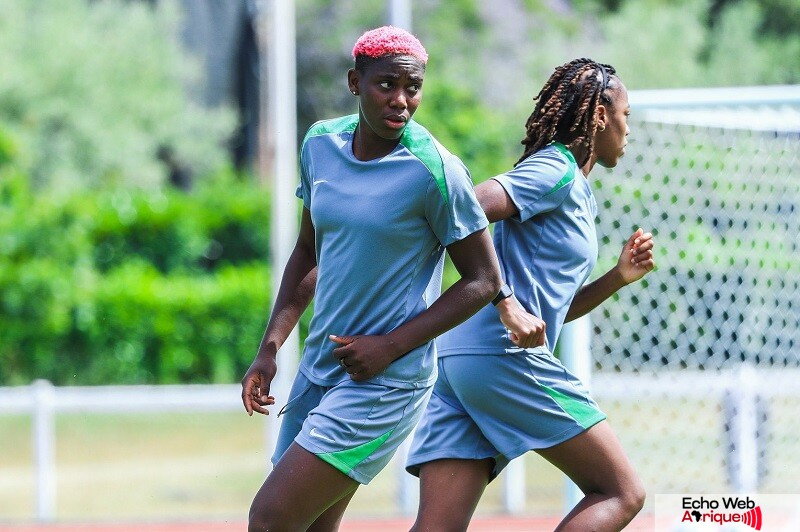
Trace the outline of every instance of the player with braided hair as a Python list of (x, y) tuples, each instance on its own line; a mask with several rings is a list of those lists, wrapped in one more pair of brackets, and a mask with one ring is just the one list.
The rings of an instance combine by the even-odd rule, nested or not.
[[(578, 163), (581, 167), (590, 160), (594, 149), (594, 135), (598, 128), (598, 116), (596, 112), (598, 105), (612, 103), (606, 90), (611, 82), (610, 77), (616, 75), (616, 71), (611, 65), (596, 63), (589, 59), (581, 58), (572, 61), (555, 69), (550, 78), (535, 98), (538, 102), (526, 123), (526, 137), (521, 143), (525, 146), (525, 150), (518, 164), (556, 139), (561, 140), (567, 148), (572, 149), (584, 145), (584, 157)], [(597, 71), (601, 74), (587, 77), (587, 73)], [(564, 116), (572, 119), (567, 121)]]
[[(242, 381), (242, 400), (247, 413), (266, 413), (276, 399), (268, 394), (277, 368), (277, 352), (313, 297), (315, 305), (299, 368), (288, 401), (279, 414), (284, 416), (273, 459), (274, 468), (255, 496), (250, 509), (249, 531), (336, 530), (357, 487), (370, 481), (385, 466), (418, 421), (429, 398), (436, 375), (433, 338), (467, 318), (490, 301), (500, 290), (501, 279), (485, 216), (477, 200), (469, 174), (463, 164), (411, 118), (421, 101), (427, 54), (416, 36), (388, 25), (364, 33), (353, 48), (354, 67), (347, 74), (348, 88), (358, 102), (358, 113), (316, 123), (306, 133), (300, 152), (300, 183), (296, 193), (304, 204), (297, 243), (286, 267), (272, 313), (255, 358)], [(462, 277), (440, 296), (441, 279), (445, 248)]]
[(439, 374), (434, 393), (416, 430), (406, 469), (420, 478), (420, 506), (413, 530), (465, 530), (486, 486), (513, 459), (533, 449), (569, 476), (585, 495), (562, 521), (556, 530), (595, 531), (621, 530), (638, 513), (644, 502), (644, 488), (604, 415), (580, 381), (552, 355), (563, 323), (586, 314), (623, 287), (638, 280), (654, 268), (652, 235), (638, 228), (626, 242), (615, 266), (595, 281), (585, 284), (597, 260), (596, 203), (587, 177), (596, 163), (612, 169), (623, 154), (628, 133), (627, 118), (630, 112), (626, 88), (612, 67), (587, 59), (577, 59), (557, 68), (536, 97), (536, 107), (526, 123), (525, 152), (512, 170), (477, 185), (476, 194), (490, 222), (495, 222), (494, 243), (506, 284), (496, 299), (469, 319), (437, 339)]

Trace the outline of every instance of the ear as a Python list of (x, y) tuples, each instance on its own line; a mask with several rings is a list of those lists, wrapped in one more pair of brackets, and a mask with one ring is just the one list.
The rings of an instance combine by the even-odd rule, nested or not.
[(358, 71), (352, 68), (348, 70), (347, 78), (348, 76), (348, 88), (352, 94), (357, 95), (359, 94), (359, 87), (360, 75)]
[(604, 130), (607, 122), (608, 116), (608, 112), (606, 106), (600, 103), (597, 108), (597, 124), (600, 131)]

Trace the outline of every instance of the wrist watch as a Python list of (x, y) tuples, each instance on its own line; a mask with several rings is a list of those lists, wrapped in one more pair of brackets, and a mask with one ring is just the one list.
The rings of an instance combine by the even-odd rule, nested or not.
[(492, 300), (492, 304), (496, 306), (498, 304), (503, 300), (513, 295), (513, 291), (508, 285), (504, 283), (496, 297)]

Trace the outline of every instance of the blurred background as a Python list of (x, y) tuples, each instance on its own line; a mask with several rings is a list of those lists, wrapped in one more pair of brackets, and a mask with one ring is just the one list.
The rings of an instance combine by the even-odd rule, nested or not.
[[(412, 29), (430, 52), (423, 104), (415, 116), (451, 151), (463, 159), (476, 183), (508, 169), (518, 158), (532, 99), (556, 66), (580, 56), (612, 64), (631, 92), (631, 133), (626, 156), (615, 170), (593, 173), (601, 251), (596, 276), (612, 266), (626, 238), (639, 226), (656, 234), (658, 269), (568, 329), (558, 351), (589, 383), (647, 485), (648, 493), (800, 493), (800, 445), (795, 427), (800, 413), (800, 179), (800, 5), (794, 0), (293, 0), (0, 0), (0, 528), (42, 522), (244, 522), (253, 495), (265, 478), (274, 426), (243, 414), (238, 383), (252, 359), (268, 318), (275, 271), (281, 263), (276, 238), (294, 242), (294, 231), (276, 223), (293, 222), (300, 202), (276, 191), (282, 178), (293, 190), (296, 174), (274, 170), (314, 121), (357, 111), (345, 81), (353, 42), (366, 30), (391, 22)], [(562, 516), (576, 495), (556, 469), (529, 455), (490, 486), (478, 515)], [(398, 460), (353, 500), (347, 518), (401, 518), (415, 510), (415, 485)], [(297, 85), (289, 100), (274, 99), (283, 69), (275, 52), (289, 12)], [(297, 121), (288, 128), (275, 127), (281, 115)], [(310, 310), (298, 328), (301, 341)]]

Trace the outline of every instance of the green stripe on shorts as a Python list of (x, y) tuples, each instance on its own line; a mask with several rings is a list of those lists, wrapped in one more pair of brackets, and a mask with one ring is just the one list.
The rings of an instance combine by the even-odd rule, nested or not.
[(376, 439), (353, 448), (334, 452), (317, 454), (317, 456), (345, 474), (349, 474), (350, 472), (384, 443), (391, 435), (393, 431), (389, 431)]
[(552, 399), (558, 403), (560, 407), (585, 429), (587, 429), (606, 418), (605, 414), (598, 410), (593, 406), (569, 396), (547, 386), (540, 384)]

